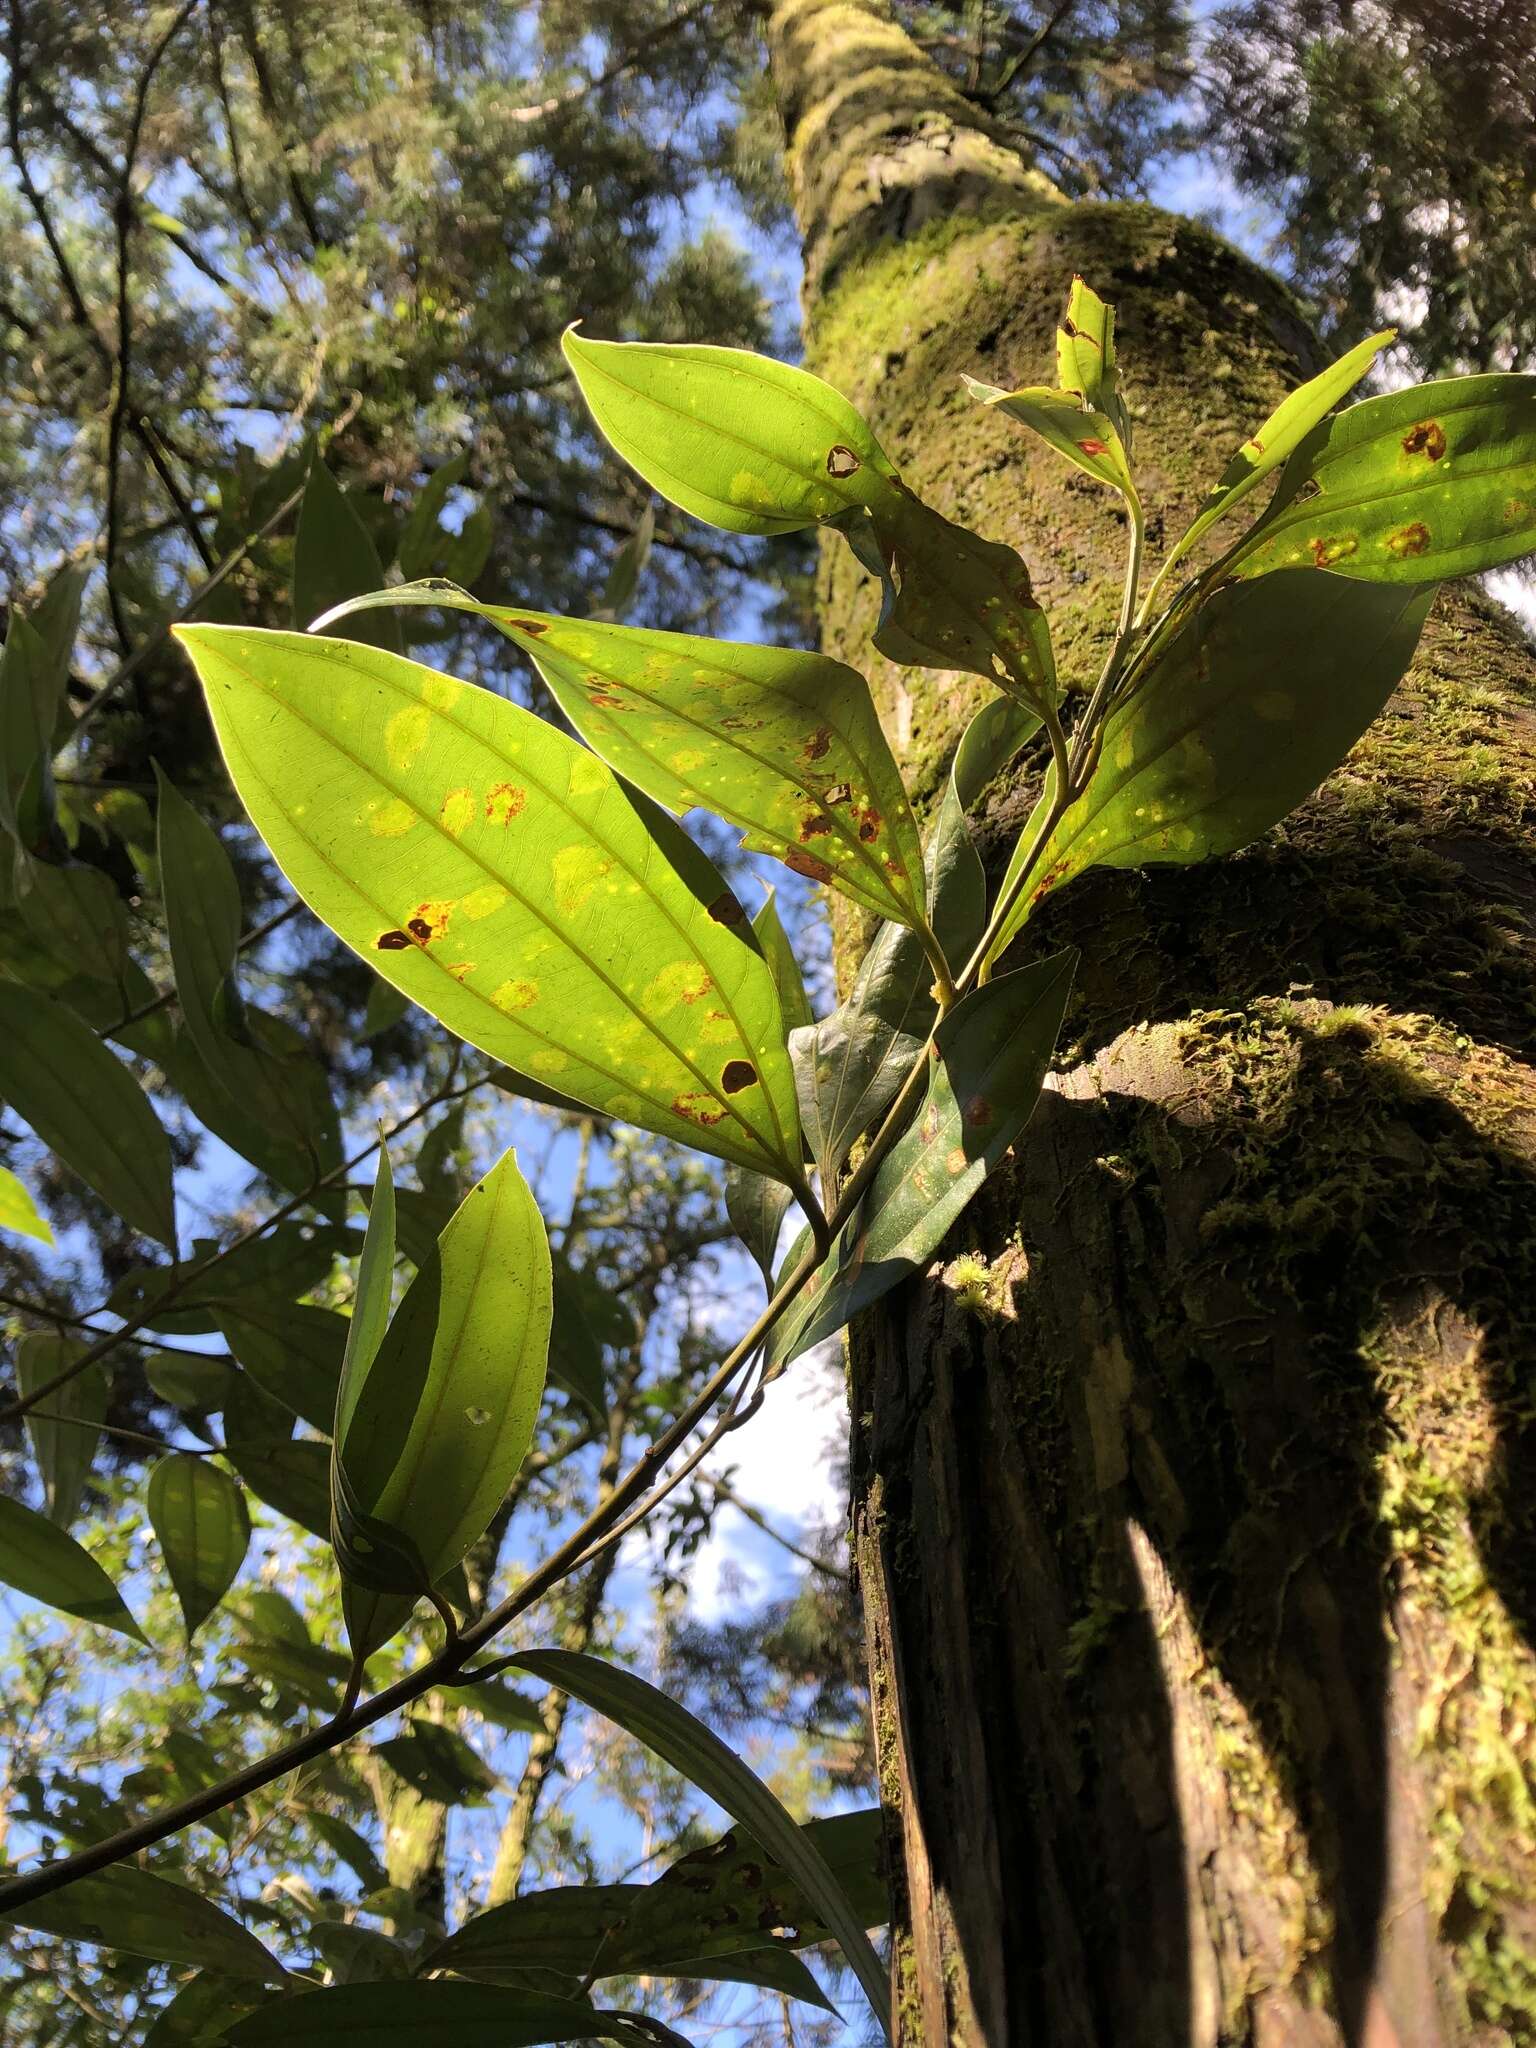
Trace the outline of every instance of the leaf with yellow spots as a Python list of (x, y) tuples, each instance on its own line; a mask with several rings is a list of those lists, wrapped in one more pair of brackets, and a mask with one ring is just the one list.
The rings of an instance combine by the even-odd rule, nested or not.
[[(770, 1376), (926, 1264), (985, 1179), (1023, 1131), (1035, 1109), (1064, 1015), (1077, 955), (1070, 949), (984, 984), (963, 997), (937, 1026), (926, 1097), (920, 1112), (883, 1161), (865, 1198), (810, 1281), (768, 1338), (767, 1371)], [(803, 1257), (807, 1239), (803, 1233), (785, 1257), (781, 1277)]]
[(1498, 374), (1438, 381), (1367, 399), (1319, 425), (1299, 444), (1282, 472), (1270, 509), (1244, 541), (1230, 569), (1238, 576), (1255, 577), (1288, 566), (1322, 567), (1349, 578), (1416, 586), (1488, 570), (1536, 552), (1536, 375)]
[[(1304, 801), (1345, 756), (1383, 707), (1412, 658), (1433, 591), (1367, 585), (1311, 571), (1290, 570), (1220, 590), (1179, 629), (1128, 698), (1106, 721), (1100, 761), (1084, 793), (1062, 818), (1042, 852), (1028, 890), (1004, 923), (993, 958), (1024, 924), (1034, 903), (1087, 868), (1187, 864), (1236, 850), (1257, 838)], [(1021, 836), (1003, 886), (1011, 881), (1034, 837), (1033, 819)], [(1036, 815), (1043, 818), (1053, 796), (1053, 769)]]
[(381, 606), (420, 605), (468, 611), (491, 621), (531, 659), (572, 724), (614, 769), (671, 811), (707, 808), (742, 830), (746, 847), (775, 855), (796, 871), (826, 883), (884, 918), (921, 929), (924, 913), (922, 856), (917, 827), (865, 680), (852, 669), (823, 655), (554, 616), (482, 602), (441, 581), (388, 588), (339, 606), (326, 623)]
[(732, 531), (759, 534), (790, 533), (874, 500), (897, 473), (857, 410), (830, 385), (806, 371), (748, 351), (716, 346), (598, 342), (569, 330), (561, 345), (596, 424), (620, 456), (670, 501), (700, 518)]
[[(647, 829), (624, 785), (601, 760), (544, 721), (494, 695), (381, 651), (338, 640), (201, 625), (179, 630), (203, 683), (230, 772), (251, 816), (290, 882), (323, 920), (387, 979), (449, 1028), (521, 1074), (557, 1077), (560, 1091), (597, 1109), (796, 1185), (801, 1183), (799, 1122), (776, 989), (762, 955), (709, 911)], [(374, 837), (367, 820), (395, 802), (411, 805), (419, 822), (398, 837)], [(454, 834), (443, 822), (444, 800), (467, 788), (477, 795), (477, 812)], [(662, 1006), (647, 995), (669, 969), (680, 975), (674, 999)], [(411, 733), (411, 764), (400, 767), (391, 733)], [(709, 978), (708, 1000), (688, 1000), (700, 974)], [(393, 723), (404, 710), (422, 714), (405, 727)]]

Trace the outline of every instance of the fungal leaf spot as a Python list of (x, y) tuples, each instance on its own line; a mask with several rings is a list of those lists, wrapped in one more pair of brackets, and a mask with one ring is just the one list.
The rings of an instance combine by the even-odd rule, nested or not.
[(836, 443), (829, 452), (826, 464), (828, 474), (837, 479), (845, 479), (855, 474), (861, 466), (859, 457), (850, 448)]
[(412, 942), (410, 936), (405, 930), (393, 929), (381, 933), (375, 941), (376, 949), (391, 951), (408, 949)]
[(473, 818), (477, 808), (473, 792), (467, 787), (460, 787), (449, 791), (444, 797), (440, 810), (441, 821), (444, 829), (451, 837), (458, 838)]
[(485, 814), (488, 821), (504, 827), (520, 815), (526, 804), (526, 789), (508, 782), (501, 782), (491, 787), (485, 799)]
[(1403, 438), (1402, 446), (1405, 453), (1411, 455), (1423, 454), (1431, 463), (1439, 460), (1446, 454), (1447, 442), (1443, 428), (1438, 420), (1432, 419), (1416, 423)]
[(1357, 552), (1359, 544), (1357, 536), (1346, 534), (1315, 537), (1310, 545), (1314, 563), (1318, 568), (1324, 568)]
[(369, 830), (373, 837), (396, 838), (403, 836), (418, 822), (418, 814), (412, 805), (403, 798), (393, 798), (374, 811), (369, 819)]
[(1428, 528), (1421, 522), (1414, 522), (1388, 535), (1385, 543), (1390, 552), (1399, 557), (1413, 557), (1423, 554), (1429, 547), (1431, 538)]
[(723, 1088), (727, 1094), (735, 1094), (756, 1083), (758, 1079), (756, 1068), (751, 1062), (740, 1058), (729, 1060), (723, 1070), (721, 1079)]

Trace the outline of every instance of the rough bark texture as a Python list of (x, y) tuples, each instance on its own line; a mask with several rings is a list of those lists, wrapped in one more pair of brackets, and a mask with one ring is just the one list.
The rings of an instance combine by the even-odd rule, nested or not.
[[(893, 1959), (902, 2042), (1415, 2047), (1536, 2040), (1536, 1422), (1536, 995), (1536, 663), (1509, 624), (1462, 591), (1441, 600), (1414, 669), (1380, 723), (1310, 804), (1249, 853), (1202, 869), (1082, 878), (1023, 937), (1023, 953), (1073, 940), (1085, 953), (1058, 1074), (1012, 1165), (989, 1183), (931, 1273), (861, 1325), (850, 1344), (855, 1544), (867, 1614), (882, 1779), (907, 1872)], [(861, 405), (912, 485), (947, 515), (1024, 547), (1068, 678), (1088, 677), (1110, 626), (1125, 537), (1105, 494), (962, 397), (961, 369), (1006, 385), (1052, 380), (1052, 329), (1073, 270), (1114, 301), (1146, 495), (1174, 534), (1233, 446), (1317, 357), (1290, 296), (1207, 231), (1144, 206), (1066, 205), (998, 146), (876, 8), (851, 0), (788, 0), (770, 34), (808, 260), (808, 359)], [(822, 574), (825, 645), (872, 675), (889, 733), (920, 796), (931, 796), (981, 683), (890, 667), (867, 648), (875, 593), (845, 552), (831, 549)], [(1028, 758), (986, 795), (978, 830), (994, 876), (1039, 784)], [(864, 934), (842, 929), (845, 971)]]

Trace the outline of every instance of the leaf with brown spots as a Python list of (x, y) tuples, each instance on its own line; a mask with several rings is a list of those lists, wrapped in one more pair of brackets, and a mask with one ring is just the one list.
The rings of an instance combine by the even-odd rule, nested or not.
[(1339, 576), (1387, 583), (1422, 584), (1488, 570), (1536, 552), (1536, 375), (1495, 374), (1434, 382), (1367, 399), (1318, 426), (1296, 447), (1281, 476), (1274, 501), (1232, 562), (1232, 573), (1251, 578), (1285, 567), (1321, 562)]
[(1218, 522), (1232, 512), (1265, 477), (1272, 475), (1329, 412), (1366, 375), (1380, 350), (1394, 338), (1395, 329), (1376, 333), (1289, 394), (1235, 454), (1207, 496), (1196, 519), (1171, 550), (1164, 565), (1164, 574)]
[[(795, 1184), (801, 1179), (798, 1116), (777, 991), (755, 942), (710, 917), (723, 884), (702, 854), (690, 879), (638, 807), (643, 800), (591, 751), (505, 699), (399, 658), (343, 641), (211, 626), (184, 629), (235, 784), (284, 873), (317, 914), (411, 1000), (493, 1057), (597, 1110)], [(441, 816), (445, 793), (467, 788), (480, 794), (475, 812), (449, 830)], [(753, 1063), (756, 1082), (728, 1093), (721, 1077), (733, 1059)], [(485, 805), (486, 795), (510, 787), (524, 793), (515, 815)], [(711, 985), (710, 1002), (683, 1000), (704, 976)], [(370, 828), (380, 814), (392, 821), (382, 838)]]
[[(530, 1893), (471, 1918), (426, 1958), (424, 1966), (484, 1982), (510, 1981), (531, 1968), (550, 1969), (582, 1981), (589, 1972), (693, 1977), (708, 1981), (768, 1982), (751, 1968), (794, 1963), (793, 1950), (826, 1941), (831, 1933), (794, 1882), (745, 1830), (735, 1830), (677, 1860), (651, 1884), (570, 1886)], [(800, 1832), (820, 1853), (868, 1928), (886, 1924), (890, 1911), (881, 1813), (876, 1807), (802, 1824)], [(803, 1969), (775, 1986), (817, 2004), (826, 2002)]]
[[(436, 583), (381, 590), (333, 615), (384, 605), (424, 605), (465, 610), (492, 621), (531, 659), (572, 724), (616, 771), (674, 813), (705, 807), (741, 829), (746, 847), (775, 855), (881, 916), (916, 927), (923, 917), (922, 854), (915, 820), (864, 679), (853, 670), (820, 654), (718, 641), (594, 621), (532, 615), (480, 601)], [(815, 841), (814, 867), (802, 864), (807, 841)]]
[(1131, 504), (1138, 502), (1127, 453), (1112, 419), (1060, 392), (1046, 387), (1030, 387), (1011, 392), (966, 375), (961, 378), (971, 398), (1027, 426), (1081, 471), (1121, 492)]
[(569, 330), (561, 345), (594, 419), (617, 453), (671, 502), (715, 525), (737, 532), (764, 534), (797, 531), (863, 502), (896, 472), (858, 412), (839, 392), (809, 372), (748, 351), (714, 346), (598, 342)]
[[(1020, 1135), (1034, 1110), (1062, 1022), (1077, 954), (1070, 950), (993, 980), (967, 994), (937, 1026), (925, 1107), (888, 1153), (858, 1211), (840, 1234), (830, 1254), (768, 1338), (766, 1370), (771, 1375), (928, 1263), (985, 1178)], [(786, 1256), (785, 1272), (804, 1250), (804, 1237)]]

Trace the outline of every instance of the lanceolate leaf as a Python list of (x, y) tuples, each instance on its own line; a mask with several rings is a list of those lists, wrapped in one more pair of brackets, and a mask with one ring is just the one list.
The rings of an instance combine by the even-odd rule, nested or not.
[(1329, 412), (1366, 375), (1380, 350), (1395, 337), (1391, 328), (1369, 337), (1312, 379), (1290, 393), (1237, 452), (1206, 499), (1197, 518), (1169, 554), (1168, 565), (1179, 559), (1218, 521), (1228, 515), (1264, 477), (1276, 470)]
[(538, 2048), (538, 2044), (596, 2040), (619, 2042), (626, 2048), (656, 2048), (657, 2034), (627, 2014), (601, 2012), (587, 2002), (518, 1989), (461, 1982), (419, 1979), (409, 1983), (384, 1982), (333, 1987), (285, 1999), (238, 2022), (225, 2037), (233, 2048), (334, 2048), (343, 2041), (347, 2048)]
[(49, 998), (0, 982), (0, 1095), (58, 1157), (85, 1180), (116, 1213), (138, 1230), (175, 1250), (175, 1235), (169, 1145), (164, 1132), (134, 1076), (74, 1014)]
[(863, 676), (822, 655), (558, 617), (478, 602), (449, 584), (398, 586), (337, 610), (336, 619), (379, 604), (423, 604), (471, 611), (490, 620), (532, 660), (571, 723), (616, 771), (674, 813), (702, 806), (743, 830), (745, 847), (775, 855), (797, 871), (831, 885), (878, 914), (918, 925), (923, 915), (921, 851), (915, 822)]
[[(1364, 585), (1314, 571), (1290, 570), (1220, 590), (1178, 631), (1131, 696), (1107, 721), (1099, 765), (1085, 793), (1064, 816), (1042, 854), (1030, 889), (1005, 925), (995, 951), (1001, 952), (1038, 900), (1092, 866), (1135, 867), (1161, 862), (1186, 864), (1237, 849), (1256, 838), (1302, 802), (1337, 766), (1384, 705), (1412, 658), (1433, 591)], [(1033, 834), (1027, 827), (1008, 871), (1011, 878)]]
[[(914, 936), (893, 924), (881, 929), (862, 961), (848, 999), (810, 1032), (797, 1032), (792, 1045), (804, 1129), (825, 1176), (838, 1168), (852, 1146), (890, 1103), (937, 1016), (930, 968)], [(964, 819), (970, 806), (1037, 728), (1040, 720), (1012, 700), (1000, 697), (982, 708), (962, 735), (927, 851), (928, 889), (935, 928), (952, 968), (958, 973), (981, 937), (986, 915), (985, 878)]]
[(797, 1179), (799, 1148), (793, 1092), (772, 979), (760, 956), (712, 918), (657, 849), (611, 769), (540, 719), (480, 690), (370, 649), (285, 635), (200, 627), (181, 631), (204, 682), (226, 757), (248, 809), (295, 887), (336, 931), (431, 1014), (513, 1068), (551, 1079), (595, 1108), (763, 1171)]
[(1067, 306), (1057, 333), (1058, 380), (1062, 391), (1111, 417), (1126, 438), (1127, 421), (1119, 392), (1114, 340), (1115, 312), (1089, 287), (1081, 276), (1074, 276), (1069, 292)]
[(121, 1862), (98, 1873), (77, 1880), (3, 1918), (31, 1929), (163, 1961), (204, 1966), (244, 1979), (279, 1982), (286, 1974), (260, 1941), (232, 1917), (191, 1887)]
[(148, 1512), (182, 1611), (189, 1640), (221, 1600), (238, 1573), (249, 1544), (250, 1526), (242, 1492), (226, 1472), (204, 1457), (179, 1453), (163, 1458), (152, 1471), (147, 1491)]
[[(294, 624), (301, 629), (346, 598), (380, 586), (384, 572), (376, 548), (357, 511), (318, 457), (312, 460), (295, 537), (292, 602)], [(399, 654), (400, 638), (396, 622), (388, 616), (369, 621), (353, 636)]]
[(812, 374), (750, 352), (710, 346), (597, 342), (568, 330), (561, 344), (594, 419), (616, 451), (669, 501), (713, 524), (739, 532), (763, 534), (792, 532), (869, 502), (896, 473), (857, 411), (837, 391)]
[[(27, 1414), (26, 1422), (43, 1484), (48, 1519), (65, 1529), (73, 1520), (91, 1470), (108, 1401), (106, 1369), (100, 1363), (74, 1375)], [(70, 1368), (86, 1348), (82, 1342), (58, 1333), (32, 1332), (19, 1338), (14, 1349), (17, 1390), (25, 1397)]]
[(241, 1153), (292, 1191), (303, 1192), (340, 1161), (339, 1129), (320, 1068), (302, 1052), (283, 1057), (252, 1035), (270, 1020), (243, 1013), (234, 977), (243, 920), (234, 871), (216, 834), (162, 775), (159, 780), (158, 827), (159, 866), (179, 1004), (185, 1027), (219, 1103), (204, 1102), (202, 1089), (188, 1082), (192, 1108)]
[(403, 1594), (421, 1592), (455, 1565), (487, 1526), (527, 1452), (543, 1390), (551, 1315), (551, 1267), (542, 1219), (511, 1152), (467, 1196), (439, 1241), (437, 1257), (419, 1271), (372, 1357), (357, 1369), (349, 1358), (337, 1410), (337, 1438), (333, 1468), (333, 1536), (344, 1573), (370, 1591)]
[(449, 1806), (482, 1803), (499, 1781), (466, 1740), (444, 1725), (418, 1719), (408, 1733), (374, 1744), (374, 1752), (424, 1798)]
[(0, 1581), (33, 1599), (68, 1614), (111, 1627), (143, 1643), (147, 1640), (102, 1567), (70, 1536), (48, 1519), (4, 1495), (0, 1495)]
[(1295, 450), (1280, 477), (1273, 514), (1260, 522), (1232, 564), (1233, 573), (1250, 578), (1290, 566), (1318, 566), (1348, 577), (1413, 586), (1490, 569), (1536, 551), (1536, 375), (1491, 375), (1445, 380), (1365, 400), (1315, 428)]
[(857, 1212), (838, 1238), (829, 1257), (767, 1340), (768, 1371), (775, 1372), (927, 1263), (985, 1178), (1021, 1133), (1035, 1108), (1065, 1010), (1076, 954), (1066, 952), (989, 982), (966, 995), (937, 1027), (927, 1093), (922, 1109), (885, 1159)]
[(777, 1260), (777, 1244), (791, 1198), (788, 1188), (764, 1176), (728, 1165), (725, 1171), (725, 1204), (730, 1223), (764, 1274), (771, 1291)]
[[(473, 1917), (431, 1953), (426, 1965), (487, 1981), (503, 1981), (512, 1973), (542, 1966), (582, 1979), (625, 1973), (710, 1977), (726, 1974), (720, 1965), (766, 1952), (789, 1959), (788, 1951), (829, 1940), (832, 1933), (795, 1883), (744, 1829), (679, 1859), (653, 1883), (574, 1886), (529, 1893)], [(818, 1851), (846, 1894), (855, 1916), (868, 1928), (889, 1920), (881, 1815), (877, 1808), (802, 1825), (800, 1835)], [(794, 1995), (821, 2002), (814, 1980), (799, 1979)]]
[(769, 888), (763, 903), (752, 919), (752, 926), (774, 978), (786, 1032), (809, 1025), (814, 1019), (802, 972), (779, 914), (775, 890)]
[(1120, 491), (1133, 503), (1139, 502), (1125, 451), (1114, 422), (1107, 416), (1049, 387), (1030, 387), (1011, 392), (965, 375), (962, 380), (972, 398), (1026, 425), (1087, 475)]
[(883, 2027), (890, 2032), (889, 1982), (869, 1943), (862, 1922), (823, 1856), (763, 1783), (721, 1740), (686, 1710), (634, 1675), (593, 1657), (566, 1651), (541, 1651), (518, 1656), (517, 1665), (578, 1698), (625, 1729), (676, 1768), (748, 1829), (793, 1881), (838, 1942)]
[(51, 1227), (38, 1210), (30, 1192), (18, 1178), (6, 1168), (0, 1168), (0, 1228), (12, 1231), (51, 1246), (54, 1241)]

